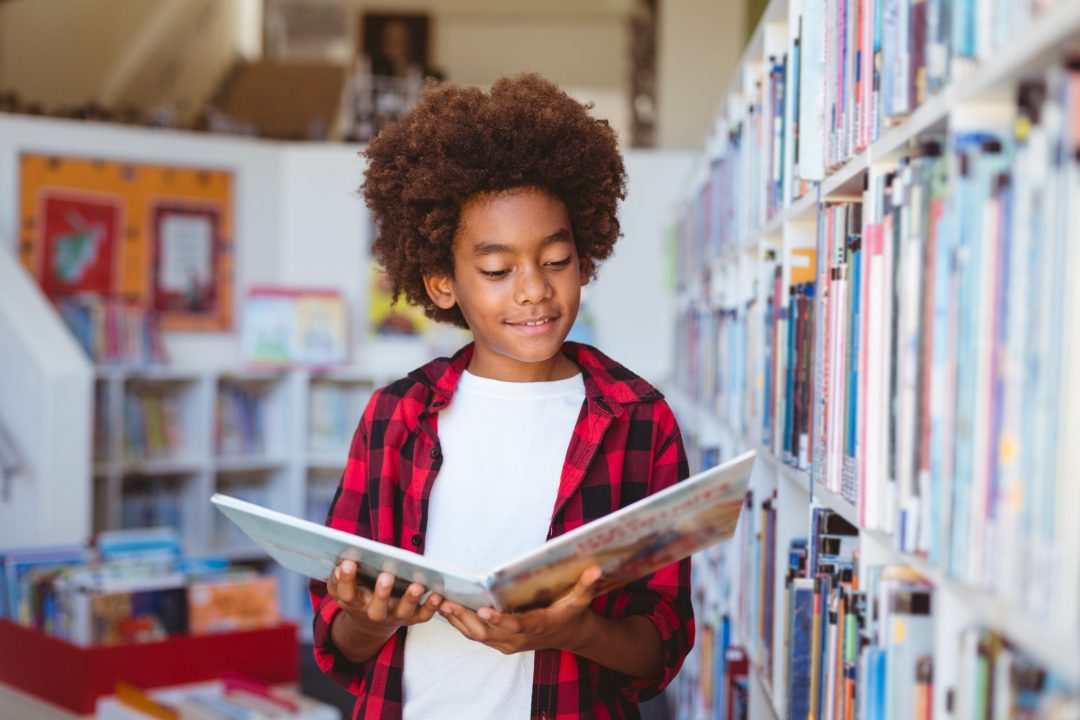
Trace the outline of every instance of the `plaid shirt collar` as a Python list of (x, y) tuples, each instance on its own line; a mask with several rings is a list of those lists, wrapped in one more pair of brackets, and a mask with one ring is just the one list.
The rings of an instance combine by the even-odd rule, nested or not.
[[(623, 406), (635, 403), (659, 400), (664, 396), (646, 381), (615, 362), (593, 347), (573, 342), (565, 342), (561, 351), (579, 366), (582, 372), (586, 397), (591, 410), (617, 418), (626, 412)], [(409, 377), (432, 389), (426, 408), (428, 412), (438, 412), (451, 402), (461, 377), (468, 365), (476, 346), (472, 342), (449, 358), (439, 358), (410, 373)]]

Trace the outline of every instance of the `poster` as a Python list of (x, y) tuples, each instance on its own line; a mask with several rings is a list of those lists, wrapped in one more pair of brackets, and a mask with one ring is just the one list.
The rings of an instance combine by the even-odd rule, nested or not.
[(113, 284), (113, 264), (121, 220), (121, 204), (115, 198), (45, 192), (41, 196), (43, 225), (41, 232), (44, 255), (40, 279), (43, 290), (51, 298), (85, 292), (109, 294)]
[(421, 308), (408, 303), (404, 297), (399, 298), (397, 304), (392, 303), (394, 298), (390, 281), (378, 264), (373, 261), (370, 266), (369, 285), (370, 289), (369, 308), (369, 327), (372, 335), (383, 337), (415, 337), (423, 334), (435, 323), (426, 316)]
[(245, 361), (260, 365), (299, 365), (313, 367), (324, 367), (343, 364), (348, 361), (349, 347), (348, 316), (344, 300), (338, 292), (330, 290), (258, 287), (251, 290), (244, 303), (241, 340)]
[(158, 206), (154, 213), (154, 290), (153, 307), (156, 312), (195, 315), (212, 311), (216, 303), (216, 286), (218, 251), (217, 226), (217, 213), (211, 209), (186, 208), (174, 206)]

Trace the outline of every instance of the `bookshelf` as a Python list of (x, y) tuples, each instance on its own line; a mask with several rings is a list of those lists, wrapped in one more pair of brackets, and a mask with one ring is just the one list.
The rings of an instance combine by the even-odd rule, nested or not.
[[(844, 550), (844, 557), (824, 556), (832, 584), (822, 591), (825, 624), (847, 601), (869, 629), (853, 634), (817, 629), (823, 673), (848, 669), (846, 648), (826, 648), (827, 641), (857, 637), (854, 696), (874, 697), (872, 659), (914, 648), (888, 639), (891, 616), (876, 609), (902, 596), (922, 648), (904, 692), (938, 716), (960, 716), (991, 697), (972, 668), (990, 667), (1007, 681), (1039, 683), (1039, 691), (1075, 713), (1080, 685), (1080, 536), (1066, 509), (1080, 507), (1075, 481), (1080, 455), (1070, 440), (1080, 428), (1080, 388), (1066, 370), (1080, 359), (1080, 294), (1066, 280), (1080, 270), (1074, 231), (1080, 194), (1080, 64), (1080, 3), (1061, 2), (1030, 6), (943, 2), (772, 0), (743, 55), (688, 184), (678, 216), (676, 372), (667, 394), (683, 428), (692, 465), (700, 467), (753, 448), (760, 456), (736, 538), (695, 565), (695, 602), (711, 643), (730, 622), (729, 644), (744, 649), (751, 665), (745, 690), (751, 718), (800, 716), (789, 659), (796, 586), (789, 573), (799, 538)], [(680, 718), (718, 717), (724, 677), (705, 679), (708, 667), (694, 666), (675, 695)], [(814, 684), (819, 717), (838, 717), (847, 690)], [(854, 531), (849, 542), (814, 525), (830, 516)], [(807, 70), (817, 28), (826, 40), (813, 70)], [(876, 40), (883, 72), (875, 78), (873, 54), (857, 54)], [(891, 674), (882, 682), (891, 694), (902, 680)], [(874, 38), (874, 12), (888, 15)]]
[(222, 492), (321, 522), (344, 469), (353, 429), (372, 391), (383, 379), (359, 371), (339, 370), (184, 369), (180, 368), (133, 369), (100, 367), (95, 371), (93, 531), (169, 524), (179, 531), (186, 553), (193, 556), (221, 556), (237, 563), (264, 566), (278, 577), (283, 614), (297, 623), (301, 633), (308, 633), (306, 585), (302, 578), (270, 564), (268, 557), (208, 503), (211, 493)]

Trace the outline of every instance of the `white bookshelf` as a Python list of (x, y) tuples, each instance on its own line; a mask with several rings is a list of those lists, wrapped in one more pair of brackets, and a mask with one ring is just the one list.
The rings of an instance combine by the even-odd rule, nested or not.
[[(789, 537), (807, 536), (810, 505), (826, 506), (860, 529), (860, 565), (903, 565), (914, 569), (933, 586), (935, 600), (934, 717), (946, 717), (946, 691), (956, 683), (959, 638), (963, 628), (978, 624), (991, 629), (1078, 691), (1080, 687), (1080, 608), (1075, 608), (1077, 617), (1039, 617), (978, 584), (957, 580), (922, 556), (900, 551), (895, 537), (863, 526), (858, 510), (840, 496), (811, 481), (809, 470), (792, 467), (756, 437), (745, 435), (707, 395), (697, 396), (670, 385), (664, 390), (692, 447), (718, 448), (722, 458), (752, 449), (759, 453), (752, 486), (755, 516), (762, 498), (775, 489), (778, 504), (774, 658), (783, 657), (783, 572)], [(858, 153), (832, 168), (801, 197), (787, 203), (771, 217), (752, 222), (729, 248), (706, 262), (707, 273), (692, 274), (678, 295), (679, 308), (723, 308), (720, 295), (733, 292), (738, 299), (754, 294), (763, 302), (769, 290), (760, 282), (755, 292), (739, 286), (752, 283), (753, 269), (766, 251), (774, 251), (783, 263), (784, 287), (788, 286), (790, 250), (805, 245), (817, 232), (818, 210), (822, 205), (860, 196), (870, 171), (889, 166), (923, 140), (942, 137), (951, 128), (970, 128), (972, 116), (995, 117), (997, 113), (1014, 108), (1018, 82), (1041, 73), (1080, 47), (1080, 3), (1065, 1), (1052, 6), (1026, 26), (1016, 28), (1008, 43), (996, 50), (989, 61), (958, 66), (952, 81)], [(789, 11), (796, 0), (772, 0), (751, 39), (718, 110), (716, 130), (725, 132), (747, 116), (746, 107), (777, 36), (787, 36)], [(771, 678), (764, 672), (754, 645), (754, 628), (733, 628), (733, 637), (751, 655), (750, 718), (787, 717), (783, 673), (775, 662)], [(684, 197), (695, 198), (706, 180), (709, 165), (719, 152), (717, 139), (709, 137)], [(738, 548), (727, 578), (731, 598), (747, 591), (739, 577)], [(1061, 548), (1067, 557), (1080, 564), (1080, 547)], [(1074, 354), (1079, 343), (1074, 322), (1067, 344)], [(680, 717), (711, 717), (692, 709), (680, 709)], [(749, 417), (746, 424), (757, 432), (763, 418)], [(1063, 453), (1075, 472), (1077, 451)], [(729, 606), (734, 624), (748, 620)], [(744, 514), (741, 523), (758, 521)], [(1077, 396), (1075, 383), (1068, 397)]]
[[(108, 425), (95, 444), (93, 510), (94, 530), (117, 528), (132, 524), (131, 498), (162, 491), (166, 496), (163, 507), (175, 509), (184, 550), (191, 556), (218, 556), (240, 563), (267, 563), (269, 558), (211, 506), (209, 496), (215, 492), (236, 495), (296, 516), (325, 515), (326, 508), (317, 506), (330, 500), (345, 467), (351, 434), (373, 389), (386, 380), (358, 371), (263, 370), (259, 369), (187, 370), (180, 368), (140, 369), (99, 368), (95, 373), (95, 415)], [(169, 451), (148, 456), (126, 435), (136, 431), (125, 397), (158, 397), (174, 402), (176, 443)], [(278, 578), (283, 612), (299, 624), (301, 634), (309, 633), (304, 578), (268, 564)], [(327, 443), (326, 407), (335, 408), (333, 443)], [(220, 424), (243, 425), (252, 437), (237, 439), (233, 428), (222, 428)], [(164, 519), (148, 511), (145, 525)]]

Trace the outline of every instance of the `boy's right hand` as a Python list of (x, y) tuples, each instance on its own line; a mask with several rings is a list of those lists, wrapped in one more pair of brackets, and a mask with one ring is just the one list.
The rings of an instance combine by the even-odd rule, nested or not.
[(419, 602), (426, 588), (418, 583), (412, 583), (400, 598), (390, 597), (395, 578), (389, 573), (381, 573), (377, 579), (373, 590), (356, 582), (357, 565), (353, 560), (343, 560), (327, 580), (328, 593), (348, 616), (355, 630), (371, 638), (388, 639), (399, 627), (412, 625), (428, 621), (434, 616), (442, 600), (441, 596), (433, 593), (424, 603)]

